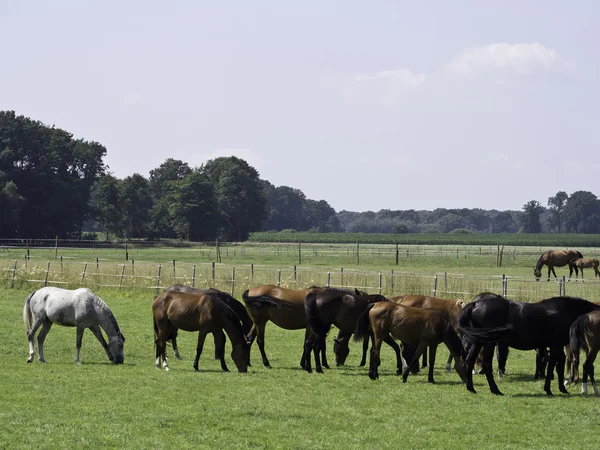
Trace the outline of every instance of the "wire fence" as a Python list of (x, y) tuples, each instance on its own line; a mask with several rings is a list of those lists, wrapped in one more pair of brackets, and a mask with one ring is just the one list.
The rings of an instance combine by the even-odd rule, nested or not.
[(205, 288), (212, 287), (228, 292), (239, 298), (245, 290), (258, 285), (271, 284), (293, 289), (301, 289), (314, 285), (351, 289), (356, 288), (372, 293), (380, 293), (387, 296), (410, 293), (468, 300), (479, 293), (487, 291), (497, 293), (520, 301), (537, 301), (543, 298), (559, 295), (568, 295), (597, 300), (600, 283), (594, 279), (583, 281), (568, 281), (564, 277), (553, 282), (536, 282), (533, 278), (513, 277), (502, 275), (478, 275), (447, 272), (439, 273), (422, 273), (392, 270), (381, 271), (350, 268), (329, 269), (301, 266), (281, 266), (246, 264), (234, 265), (219, 263), (182, 263), (175, 260), (169, 263), (141, 262), (133, 260), (126, 263), (96, 260), (89, 262), (70, 261), (62, 259), (45, 261), (16, 260), (0, 262), (0, 285), (11, 288), (36, 289), (43, 286), (58, 286), (70, 289), (85, 287), (92, 289), (141, 290), (153, 296), (175, 283)]

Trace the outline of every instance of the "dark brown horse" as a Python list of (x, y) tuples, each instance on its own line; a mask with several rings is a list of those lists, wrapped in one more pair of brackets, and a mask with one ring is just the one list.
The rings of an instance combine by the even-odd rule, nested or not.
[[(221, 300), (225, 302), (235, 313), (238, 317), (242, 324), (244, 335), (248, 334), (252, 326), (252, 321), (246, 309), (243, 304), (227, 293), (213, 288), (200, 289), (180, 284), (174, 284), (164, 291), (173, 291), (197, 294), (210, 293), (215, 293), (219, 295)], [(229, 371), (225, 361), (225, 350), (226, 338), (224, 333), (221, 329), (220, 331), (213, 332), (213, 336), (215, 348), (215, 359), (219, 359), (223, 371)], [(177, 330), (175, 330), (173, 337), (169, 340), (172, 344), (174, 353), (177, 359), (182, 359), (179, 352), (177, 344)], [(250, 366), (250, 360), (247, 365)]]
[[(255, 338), (262, 356), (263, 364), (267, 367), (271, 367), (265, 351), (264, 344), (265, 328), (268, 321), (272, 321), (275, 325), (288, 330), (294, 330), (305, 329), (305, 341), (310, 334), (308, 321), (304, 309), (304, 297), (311, 292), (316, 292), (323, 289), (315, 286), (300, 290), (293, 290), (271, 285), (262, 285), (243, 292), (242, 298), (253, 322), (252, 327), (246, 338), (251, 346)], [(300, 365), (306, 368), (306, 359), (311, 356), (303, 352)], [(323, 348), (323, 358), (326, 364), (325, 352)]]
[(571, 374), (574, 374), (576, 366), (578, 366), (580, 349), (584, 349), (587, 355), (583, 365), (582, 394), (587, 397), (587, 380), (589, 375), (594, 392), (597, 397), (599, 393), (596, 385), (594, 375), (594, 366), (593, 364), (600, 349), (600, 311), (592, 311), (579, 317), (573, 324), (570, 329), (569, 335), (570, 341), (569, 345), (572, 358), (572, 366)]
[(374, 343), (371, 349), (369, 376), (372, 380), (378, 378), (378, 368), (380, 364), (380, 351), (383, 340), (390, 336), (405, 343), (416, 345), (416, 350), (403, 375), (403, 382), (407, 381), (411, 366), (418, 361), (422, 353), (429, 347), (429, 368), (428, 381), (434, 384), (433, 371), (437, 347), (442, 342), (447, 346), (450, 352), (455, 358), (455, 369), (464, 382), (466, 376), (464, 362), (464, 350), (461, 342), (452, 325), (450, 317), (447, 313), (429, 308), (417, 308), (398, 304), (394, 302), (381, 302), (369, 305), (358, 321), (355, 333), (355, 340), (368, 337), (369, 326), (374, 336)]
[[(583, 273), (583, 268), (593, 268), (595, 273), (595, 277), (600, 277), (600, 272), (598, 268), (599, 266), (599, 260), (594, 258), (579, 258), (572, 262), (574, 266), (581, 271), (582, 279), (584, 278)], [(577, 279), (577, 274), (576, 277)]]
[(562, 267), (568, 265), (569, 267), (569, 280), (571, 277), (574, 270), (578, 276), (578, 268), (575, 266), (574, 261), (584, 256), (579, 251), (571, 250), (562, 250), (558, 251), (554, 250), (548, 250), (540, 256), (534, 269), (534, 275), (537, 282), (541, 277), (541, 269), (545, 264), (548, 268), (548, 282), (550, 279), (550, 272), (557, 278), (557, 276), (554, 267)]
[[(368, 305), (383, 301), (389, 301), (386, 297), (379, 295), (371, 295), (358, 291), (353, 292), (332, 288), (307, 294), (305, 300), (306, 315), (313, 333), (305, 343), (305, 354), (309, 354), (312, 349), (315, 356), (315, 369), (318, 373), (322, 373), (321, 361), (318, 356), (320, 350), (324, 349), (327, 335), (333, 324), (341, 331), (335, 342), (334, 349), (336, 356), (336, 363), (341, 366), (349, 353), (348, 342), (355, 329), (358, 319)], [(402, 371), (402, 360), (399, 346), (390, 338), (385, 341), (396, 351), (398, 370)], [(310, 372), (310, 358), (306, 368)]]
[[(579, 358), (577, 354), (577, 360), (574, 360), (571, 350), (570, 345), (565, 347), (566, 359), (566, 370), (565, 385), (578, 382), (579, 380)], [(591, 302), (596, 305), (600, 307), (600, 302)], [(587, 354), (588, 350), (585, 350)]]
[(199, 331), (196, 355), (193, 366), (198, 372), (198, 363), (207, 333), (218, 333), (224, 330), (230, 339), (233, 348), (231, 356), (240, 372), (246, 372), (248, 363), (249, 347), (245, 339), (241, 322), (236, 314), (223, 299), (222, 293), (214, 292), (195, 294), (173, 291), (165, 291), (154, 299), (152, 306), (154, 321), (156, 352), (156, 366), (160, 369), (162, 359), (162, 366), (168, 371), (168, 364), (166, 350), (166, 343), (177, 329), (188, 331)]
[[(447, 313), (456, 332), (457, 329), (457, 316), (464, 306), (464, 301), (460, 299), (449, 299), (420, 295), (407, 295), (394, 296), (389, 299), (403, 305), (421, 308), (432, 308)], [(453, 356), (450, 354), (446, 364), (446, 370), (451, 373), (451, 364)], [(426, 349), (423, 353), (422, 367), (427, 367), (427, 352)]]

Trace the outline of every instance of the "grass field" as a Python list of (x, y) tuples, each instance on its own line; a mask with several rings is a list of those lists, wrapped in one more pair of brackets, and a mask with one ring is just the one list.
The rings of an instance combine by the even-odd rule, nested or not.
[[(150, 303), (153, 295), (137, 291), (118, 292), (109, 288), (98, 292), (111, 307), (125, 335), (125, 365), (112, 367), (94, 336), (85, 332), (80, 367), (74, 363), (75, 329), (54, 326), (46, 340), (45, 353), (48, 364), (26, 363), (27, 347), (21, 312), (28, 290), (0, 289), (0, 339), (5, 345), (0, 372), (0, 448), (400, 448), (594, 448), (600, 444), (599, 399), (580, 397), (578, 386), (570, 388), (572, 395), (547, 398), (540, 382), (531, 381), (534, 368), (534, 352), (511, 351), (508, 363), (508, 376), (498, 383), (505, 396), (500, 398), (490, 394), (483, 376), (475, 376), (476, 395), (468, 393), (457, 375), (443, 372), (447, 350), (439, 348), (435, 385), (427, 384), (425, 374), (410, 376), (406, 385), (394, 373), (394, 357), (390, 349), (383, 348), (379, 381), (368, 380), (366, 369), (357, 367), (360, 355), (359, 345), (353, 343), (346, 367), (329, 369), (324, 375), (306, 373), (298, 368), (303, 333), (280, 330), (272, 324), (267, 326), (266, 345), (273, 369), (263, 368), (255, 346), (248, 374), (221, 373), (218, 362), (212, 359), (213, 344), (207, 339), (198, 374), (191, 368), (196, 335), (182, 332), (179, 339), (184, 361), (170, 359), (170, 373), (155, 369)], [(236, 367), (228, 356), (229, 369)], [(329, 360), (333, 361), (329, 337)]]

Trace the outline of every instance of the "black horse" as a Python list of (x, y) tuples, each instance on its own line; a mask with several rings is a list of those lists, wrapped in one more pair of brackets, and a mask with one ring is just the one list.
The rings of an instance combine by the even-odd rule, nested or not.
[(548, 366), (544, 388), (547, 395), (552, 395), (550, 384), (553, 372), (556, 367), (559, 389), (562, 393), (567, 393), (563, 383), (565, 362), (564, 348), (569, 342), (569, 330), (574, 321), (581, 315), (594, 310), (600, 310), (599, 306), (581, 298), (569, 297), (555, 297), (543, 300), (537, 303), (527, 303), (509, 300), (494, 294), (480, 296), (464, 307), (458, 318), (458, 327), (468, 348), (467, 365), (467, 389), (474, 393), (472, 370), (477, 356), (483, 348), (482, 366), (492, 393), (502, 395), (495, 382), (492, 371), (492, 360), (494, 348), (496, 344), (523, 350), (534, 350), (549, 347)]

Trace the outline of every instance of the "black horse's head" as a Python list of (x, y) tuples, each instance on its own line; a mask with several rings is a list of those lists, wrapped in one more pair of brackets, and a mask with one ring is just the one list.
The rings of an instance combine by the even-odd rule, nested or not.
[(334, 344), (333, 348), (337, 367), (344, 365), (350, 351), (349, 348), (349, 340), (342, 337), (335, 337), (334, 340)]

